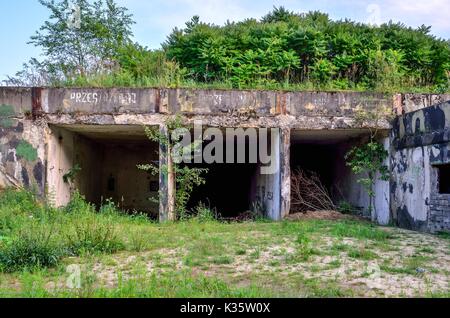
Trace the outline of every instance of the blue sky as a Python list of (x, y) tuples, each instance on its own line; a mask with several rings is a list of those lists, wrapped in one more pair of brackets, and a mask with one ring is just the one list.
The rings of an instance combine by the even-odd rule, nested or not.
[[(450, 39), (450, 0), (314, 0), (187, 0), (115, 0), (121, 5), (128, 7), (137, 23), (133, 28), (136, 41), (151, 48), (158, 48), (174, 26), (182, 26), (194, 15), (200, 15), (202, 21), (221, 24), (228, 20), (237, 21), (252, 17), (259, 18), (276, 6), (282, 5), (290, 10), (298, 12), (306, 12), (312, 10), (318, 10), (329, 13), (332, 19), (349, 18), (353, 20), (364, 22), (371, 22), (400, 21), (410, 26), (431, 25), (433, 34), (446, 39)], [(0, 52), (0, 80), (5, 79), (6, 75), (13, 74), (21, 68), (22, 63), (28, 61), (30, 57), (35, 57), (39, 55), (39, 50), (28, 44), (29, 37), (39, 28), (49, 15), (48, 11), (39, 4), (37, 0), (0, 0), (0, 41), (2, 48)]]

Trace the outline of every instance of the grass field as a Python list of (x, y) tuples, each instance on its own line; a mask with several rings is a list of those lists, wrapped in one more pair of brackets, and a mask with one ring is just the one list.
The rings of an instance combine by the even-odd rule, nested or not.
[(321, 221), (221, 223), (204, 217), (178, 223), (160, 224), (150, 222), (143, 216), (124, 216), (111, 204), (107, 204), (98, 213), (80, 198), (76, 198), (66, 209), (55, 209), (41, 205), (29, 193), (8, 191), (0, 195), (0, 297), (449, 297), (450, 241), (448, 237), (423, 234), (392, 228), (378, 227), (366, 222), (352, 221)]

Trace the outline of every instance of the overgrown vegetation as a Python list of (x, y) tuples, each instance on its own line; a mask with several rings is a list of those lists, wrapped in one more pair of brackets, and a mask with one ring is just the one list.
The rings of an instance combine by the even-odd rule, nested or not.
[[(430, 35), (430, 27), (424, 26), (414, 29), (400, 23), (388, 23), (376, 27), (347, 20), (332, 21), (326, 13), (316, 12), (297, 14), (282, 7), (276, 8), (261, 19), (250, 19), (239, 22), (229, 22), (223, 26), (202, 23), (197, 15), (182, 29), (174, 29), (160, 49), (152, 51), (132, 41), (131, 27), (134, 22), (126, 8), (118, 6), (113, 0), (101, 0), (91, 4), (88, 0), (62, 0), (57, 2), (40, 0), (51, 12), (50, 18), (31, 39), (30, 43), (40, 47), (44, 53), (43, 60), (32, 59), (15, 77), (11, 77), (7, 82), (12, 85), (121, 86), (141, 86), (245, 88), (303, 90), (321, 89), (327, 90), (419, 91), (444, 93), (449, 90), (450, 58), (450, 42)], [(75, 5), (81, 8), (79, 25), (73, 25), (70, 6)]]
[[(30, 192), (7, 190), (0, 193), (0, 297), (246, 297), (293, 297), (408, 296), (448, 297), (448, 266), (439, 261), (448, 251), (448, 240), (421, 234), (381, 228), (367, 222), (322, 220), (294, 222), (219, 222), (213, 219), (207, 206), (199, 207), (198, 217), (175, 223), (153, 223), (143, 216), (130, 216), (123, 214), (109, 201), (97, 211), (75, 192), (73, 200), (66, 208), (55, 209), (40, 203)], [(373, 290), (360, 285), (348, 288), (349, 281), (371, 282), (367, 261), (380, 265), (382, 290)], [(81, 274), (79, 289), (67, 284), (73, 273), (67, 268), (78, 265)], [(433, 246), (432, 254), (425, 247)], [(390, 294), (393, 283), (394, 294)]]
[(62, 257), (81, 255), (87, 253), (113, 253), (123, 248), (123, 242), (117, 236), (116, 223), (121, 217), (117, 208), (109, 209), (109, 213), (102, 213), (98, 214), (93, 206), (85, 202), (77, 192), (67, 207), (63, 209), (55, 209), (39, 203), (33, 194), (23, 191), (6, 190), (0, 194), (0, 271), (9, 272), (26, 269), (31, 270), (56, 266)]

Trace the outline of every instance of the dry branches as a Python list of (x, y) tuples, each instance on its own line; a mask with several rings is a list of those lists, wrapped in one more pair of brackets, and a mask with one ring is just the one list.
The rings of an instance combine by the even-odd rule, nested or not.
[(293, 212), (321, 211), (322, 210), (336, 210), (336, 207), (328, 191), (321, 181), (317, 174), (313, 172), (307, 173), (299, 168), (291, 175), (291, 190), (292, 196), (291, 203)]

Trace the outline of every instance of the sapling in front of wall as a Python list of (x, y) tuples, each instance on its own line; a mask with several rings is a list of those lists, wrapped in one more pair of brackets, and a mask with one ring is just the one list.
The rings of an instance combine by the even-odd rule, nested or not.
[[(185, 134), (189, 134), (190, 132), (187, 126), (183, 124), (181, 116), (177, 116), (166, 120), (165, 124), (167, 128), (167, 134), (161, 132), (158, 128), (150, 127), (145, 127), (145, 132), (150, 141), (157, 142), (170, 150), (176, 149), (170, 155), (171, 164), (165, 164), (161, 166), (153, 164), (138, 165), (138, 169), (149, 172), (153, 175), (164, 174), (174, 174), (175, 184), (175, 211), (176, 217), (180, 220), (185, 219), (188, 214), (187, 205), (195, 187), (205, 184), (205, 178), (202, 176), (207, 173), (209, 169), (193, 168), (176, 161), (172, 160), (173, 157), (177, 156), (186, 162), (186, 159), (193, 159), (195, 153), (202, 143), (194, 142), (190, 143), (186, 146), (182, 147), (177, 147)], [(151, 199), (157, 203), (158, 199)], [(163, 195), (160, 192), (159, 196)]]
[(375, 205), (375, 198), (376, 194), (374, 190), (375, 184), (377, 180), (389, 181), (390, 175), (388, 167), (385, 165), (385, 161), (388, 157), (388, 152), (381, 143), (375, 140), (382, 120), (389, 120), (392, 116), (392, 109), (388, 107), (380, 107), (377, 109), (368, 110), (360, 107), (355, 110), (355, 121), (362, 126), (368, 123), (367, 127), (373, 127), (368, 129), (370, 132), (370, 138), (367, 144), (354, 147), (347, 153), (345, 157), (347, 165), (351, 168), (352, 172), (358, 176), (357, 182), (363, 186), (369, 197), (369, 206), (368, 208), (373, 220), (377, 220), (378, 217)]
[(388, 152), (385, 150), (383, 145), (376, 141), (372, 140), (370, 142), (364, 145), (352, 148), (346, 155), (347, 164), (356, 175), (360, 176), (357, 182), (363, 186), (369, 197), (369, 212), (372, 216), (373, 211), (373, 219), (377, 220), (377, 213), (374, 207), (375, 195), (374, 187), (377, 180), (378, 179), (385, 181), (389, 181), (389, 174), (388, 167), (383, 163), (388, 156)]

